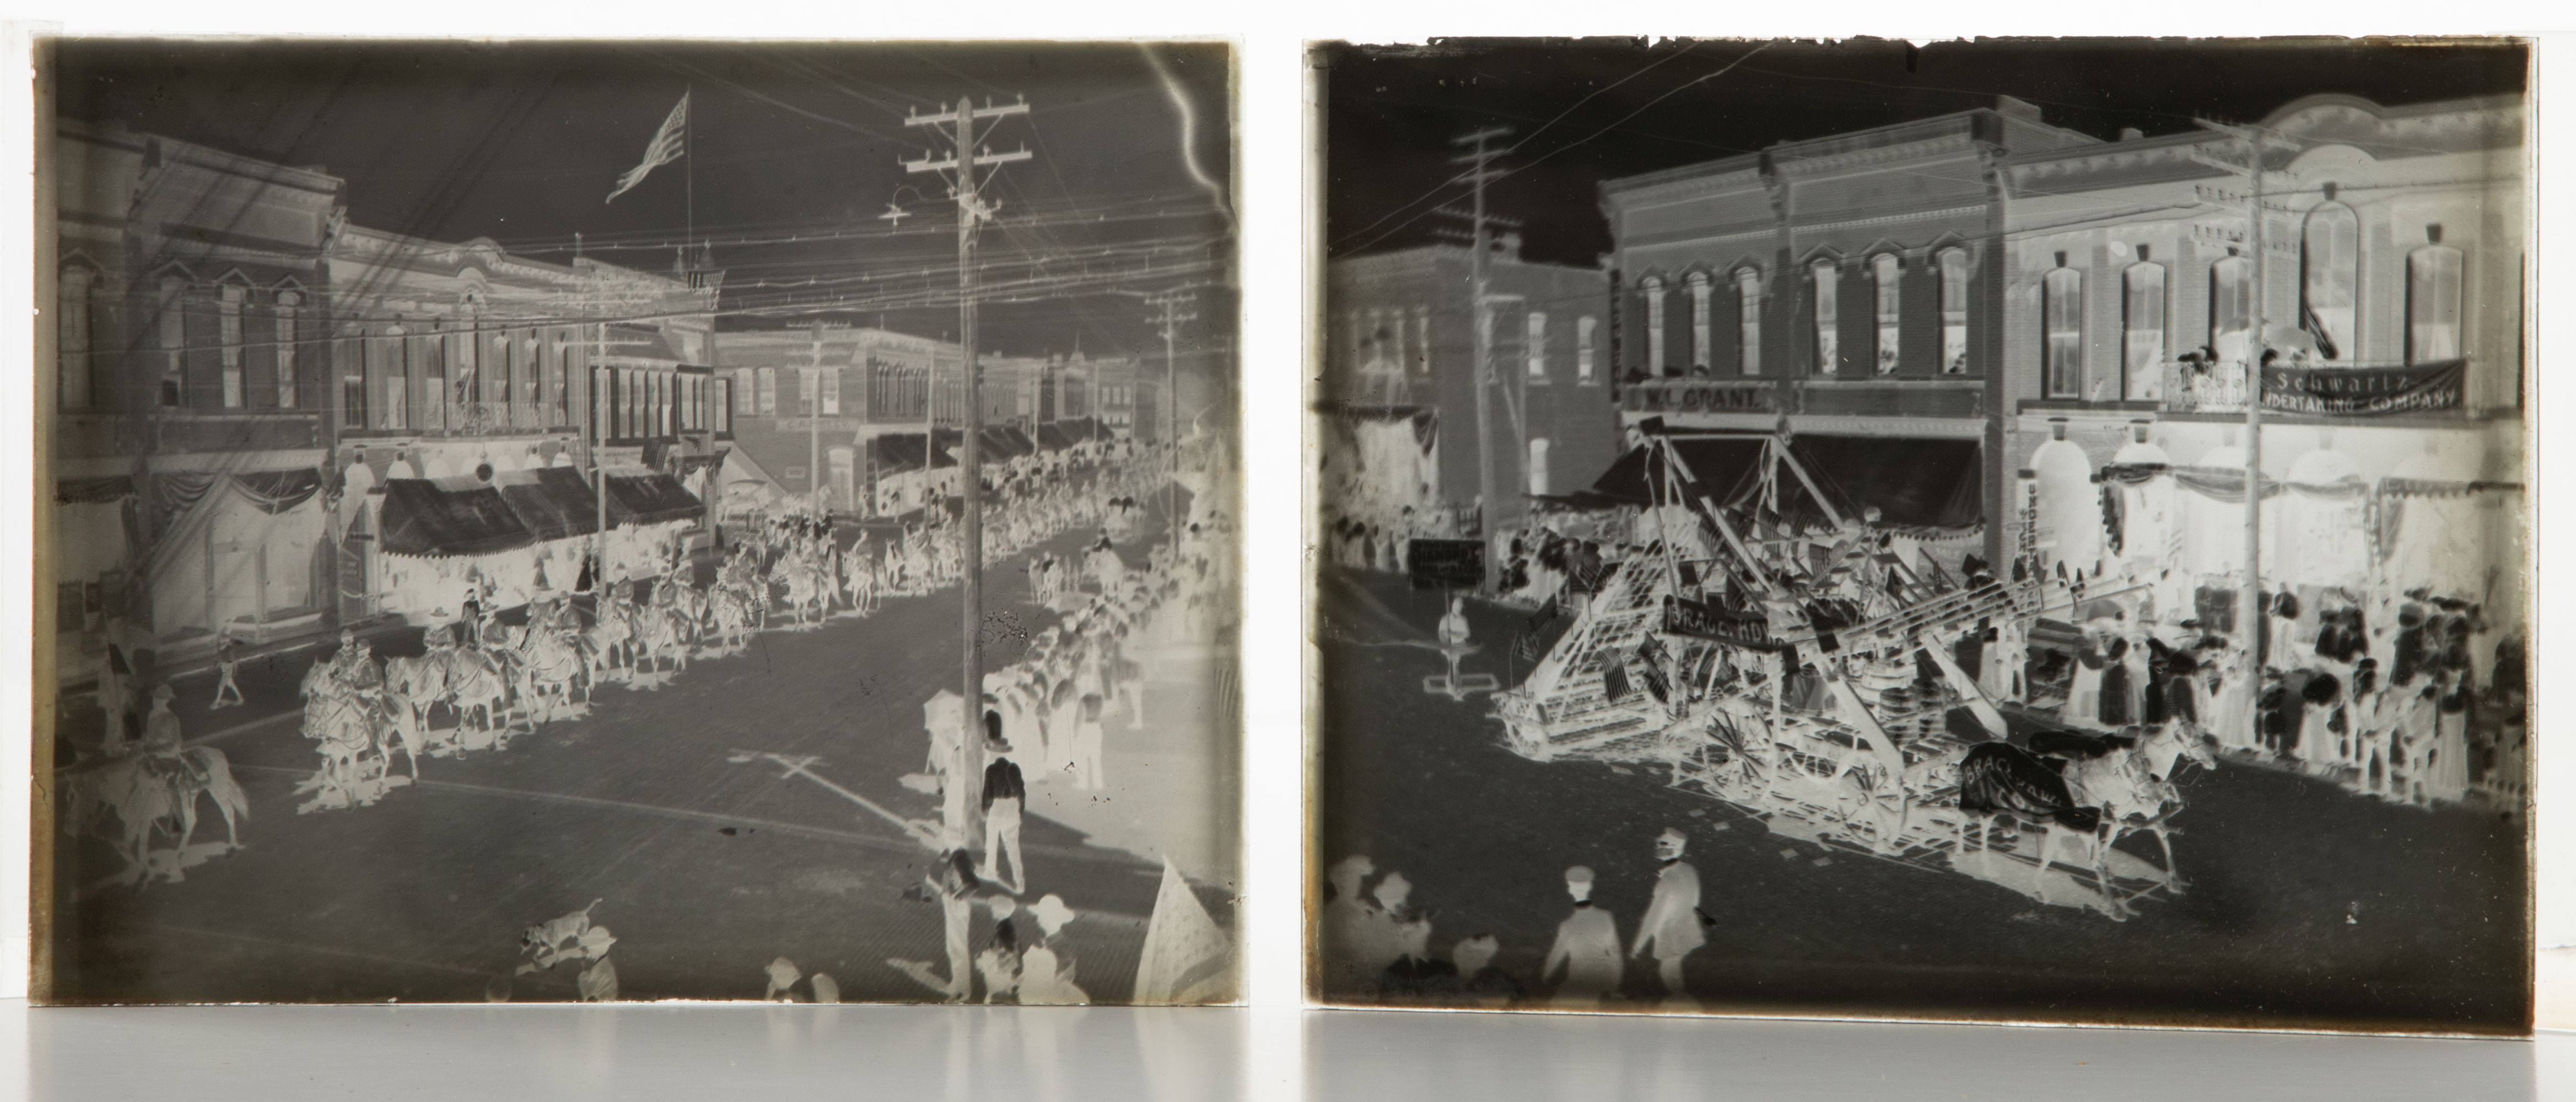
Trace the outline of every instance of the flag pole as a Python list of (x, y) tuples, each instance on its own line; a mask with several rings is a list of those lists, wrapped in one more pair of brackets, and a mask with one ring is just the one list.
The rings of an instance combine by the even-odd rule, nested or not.
[[(684, 105), (681, 132), (682, 145), (681, 158), (684, 163), (684, 248), (694, 245), (694, 159), (691, 155), (694, 138), (693, 101), (693, 83), (684, 87)], [(695, 263), (694, 258), (684, 258), (683, 272), (692, 270)]]

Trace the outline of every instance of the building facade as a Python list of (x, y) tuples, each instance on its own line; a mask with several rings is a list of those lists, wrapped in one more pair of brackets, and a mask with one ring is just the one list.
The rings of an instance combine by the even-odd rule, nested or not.
[[(2347, 96), (2315, 96), (2283, 106), (2259, 125), (2268, 142), (2258, 257), (2244, 142), (2220, 133), (2190, 132), (2010, 158), (1998, 165), (2008, 203), (2003, 350), (2013, 542), (2078, 571), (2158, 574), (2171, 602), (2204, 588), (2224, 592), (2244, 568), (2247, 363), (2271, 353), (2262, 388), (2262, 573), (2268, 586), (2369, 592), (2382, 581), (2484, 605), (2499, 631), (2520, 620), (2525, 562), (2521, 518), (2526, 241), (2524, 107), (2518, 96), (2388, 107)], [(2121, 494), (2117, 525), (2105, 525), (2105, 493)]]
[[(1893, 510), (1881, 519), (1992, 553), (2003, 535), (1976, 522), (2006, 491), (1994, 457), (2003, 451), (2005, 198), (1992, 169), (2005, 157), (2095, 144), (2089, 136), (2045, 124), (2037, 107), (2001, 96), (1996, 106), (1848, 133), (1780, 143), (1758, 153), (1605, 182), (1600, 195), (1613, 232), (1620, 415), (1630, 423), (1655, 417), (1674, 427), (1768, 431), (1785, 427), (1810, 447), (1816, 462), (1858, 479), (1908, 478), (1924, 483), (1851, 488)], [(1936, 485), (1956, 474), (1974, 484)]]
[(51, 551), (61, 678), (94, 675), (112, 639), (125, 651), (154, 650), (164, 664), (208, 651), (218, 631), (262, 641), (323, 631), (332, 619), (332, 565), (323, 494), (334, 424), (325, 341), (331, 274), (321, 254), (337, 223), (342, 181), (317, 170), (279, 166), (118, 127), (64, 121), (55, 126), (50, 189), (59, 205), (55, 247), (38, 277), (51, 285), (46, 331), (53, 364), (43, 378), (55, 538)]
[[(569, 591), (580, 571), (572, 545), (598, 531), (592, 487), (608, 481), (611, 535), (650, 526), (665, 540), (704, 512), (680, 482), (723, 444), (724, 385), (707, 366), (717, 280), (706, 271), (661, 277), (583, 260), (565, 266), (510, 255), (492, 242), (436, 243), (349, 225), (342, 181), (318, 169), (281, 166), (159, 136), (65, 120), (53, 129), (57, 230), (41, 276), (48, 277), (47, 455), (54, 492), (58, 675), (68, 684), (95, 676), (111, 640), (168, 668), (204, 658), (220, 633), (258, 644), (297, 640), (379, 614), (418, 619), (462, 594), (428, 595), (458, 570), (518, 598), (540, 582)], [(462, 530), (440, 519), (454, 496), (508, 496), (470, 552), (440, 545)], [(540, 558), (549, 543), (566, 551), (549, 578)], [(417, 559), (398, 580), (389, 552)], [(389, 519), (387, 490), (408, 483)]]
[(1485, 464), (1491, 463), (1497, 499), (1485, 521), (1501, 532), (1525, 523), (1530, 496), (1560, 494), (1587, 483), (1617, 456), (1620, 434), (1613, 404), (1609, 280), (1600, 270), (1521, 261), (1509, 240), (1500, 243), (1487, 267), (1489, 377), (1481, 430), (1474, 359), (1478, 344), (1469, 247), (1438, 245), (1336, 260), (1329, 265), (1321, 400), (1328, 435), (1324, 474), (1334, 500), (1352, 517), (1393, 531), (1470, 533), (1478, 529)]

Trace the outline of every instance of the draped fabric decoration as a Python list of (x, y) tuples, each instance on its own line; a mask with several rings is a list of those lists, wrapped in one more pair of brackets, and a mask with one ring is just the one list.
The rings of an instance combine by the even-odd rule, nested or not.
[[(2245, 473), (2242, 469), (2180, 466), (2174, 466), (2171, 471), (2177, 485), (2203, 497), (2239, 505), (2245, 501)], [(2260, 484), (2260, 497), (2271, 500), (2286, 489), (2282, 483), (2266, 478)]]
[(155, 531), (164, 531), (177, 518), (192, 509), (211, 492), (222, 475), (210, 472), (171, 472), (154, 475), (153, 480), (156, 502)]
[(1437, 459), (1438, 421), (1434, 411), (1395, 406), (1381, 416), (1346, 412), (1334, 422), (1344, 442), (1343, 454), (1349, 457), (1350, 467), (1342, 472), (1336, 495), (1344, 511), (1390, 527), (1401, 523), (1402, 508), (1410, 506), (1419, 513), (1436, 503), (1440, 483)]
[(2118, 483), (2105, 481), (2099, 493), (2108, 549), (2112, 555), (2124, 555), (2125, 510), (2121, 487)]
[(300, 468), (283, 471), (249, 473), (232, 476), (233, 486), (265, 513), (273, 516), (290, 511), (311, 499), (323, 488), (321, 474), (313, 469)]

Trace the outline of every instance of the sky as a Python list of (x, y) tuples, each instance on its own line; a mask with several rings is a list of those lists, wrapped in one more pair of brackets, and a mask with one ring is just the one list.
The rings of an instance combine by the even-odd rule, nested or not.
[[(769, 316), (728, 316), (723, 328), (772, 327), (813, 317), (800, 307), (830, 301), (829, 318), (954, 339), (955, 305), (905, 306), (954, 287), (956, 206), (943, 183), (898, 164), (940, 149), (933, 129), (905, 126), (907, 111), (937, 111), (963, 97), (1005, 104), (1025, 95), (1030, 113), (992, 121), (991, 151), (1031, 150), (1033, 160), (1001, 167), (986, 194), (999, 200), (998, 220), (979, 234), (980, 266), (995, 286), (1046, 287), (1045, 295), (995, 293), (980, 315), (981, 346), (996, 354), (1162, 352), (1142, 301), (1099, 291), (1104, 272), (1136, 273), (1124, 286), (1145, 291), (1232, 278), (1230, 56), (1223, 45), (1106, 44), (852, 45), (713, 43), (276, 43), (254, 45), (90, 40), (63, 43), (56, 59), (57, 110), (64, 116), (128, 126), (257, 158), (320, 168), (342, 179), (353, 223), (448, 242), (490, 237), (516, 253), (567, 262), (576, 233), (596, 259), (666, 273), (691, 225), (727, 275), (725, 308), (791, 307)], [(613, 201), (605, 200), (685, 92), (692, 102), (689, 153)], [(907, 213), (899, 222), (880, 218), (892, 202)], [(1068, 293), (1060, 281), (1091, 277)]]
[(1915, 47), (1899, 42), (1632, 41), (1596, 40), (1449, 40), (1416, 47), (1326, 49), (1326, 248), (1333, 257), (1422, 245), (1465, 230), (1465, 220), (1422, 213), (1442, 205), (1466, 207), (1451, 138), (1485, 126), (1511, 127), (1518, 149), (1499, 163), (1511, 175), (1487, 187), (1490, 211), (1523, 221), (1527, 259), (1591, 265), (1612, 245), (1596, 199), (1600, 180), (1756, 152), (1774, 144), (1992, 105), (2001, 94), (2039, 105), (2049, 123), (2111, 140), (2126, 126), (2154, 135), (2194, 128), (2193, 117), (2253, 122), (2301, 96), (2332, 91), (2392, 104), (2524, 91), (2527, 53), (2513, 45), (2361, 45), (2342, 40), (2214, 43), (2188, 40), (1982, 40)]

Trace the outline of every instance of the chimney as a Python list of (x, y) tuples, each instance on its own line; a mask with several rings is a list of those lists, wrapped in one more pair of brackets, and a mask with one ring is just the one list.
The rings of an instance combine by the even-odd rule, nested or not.
[(2144, 137), (2143, 131), (2135, 127), (2123, 127), (2119, 132), (2118, 141), (2123, 142), (2128, 142), (2140, 140)]

